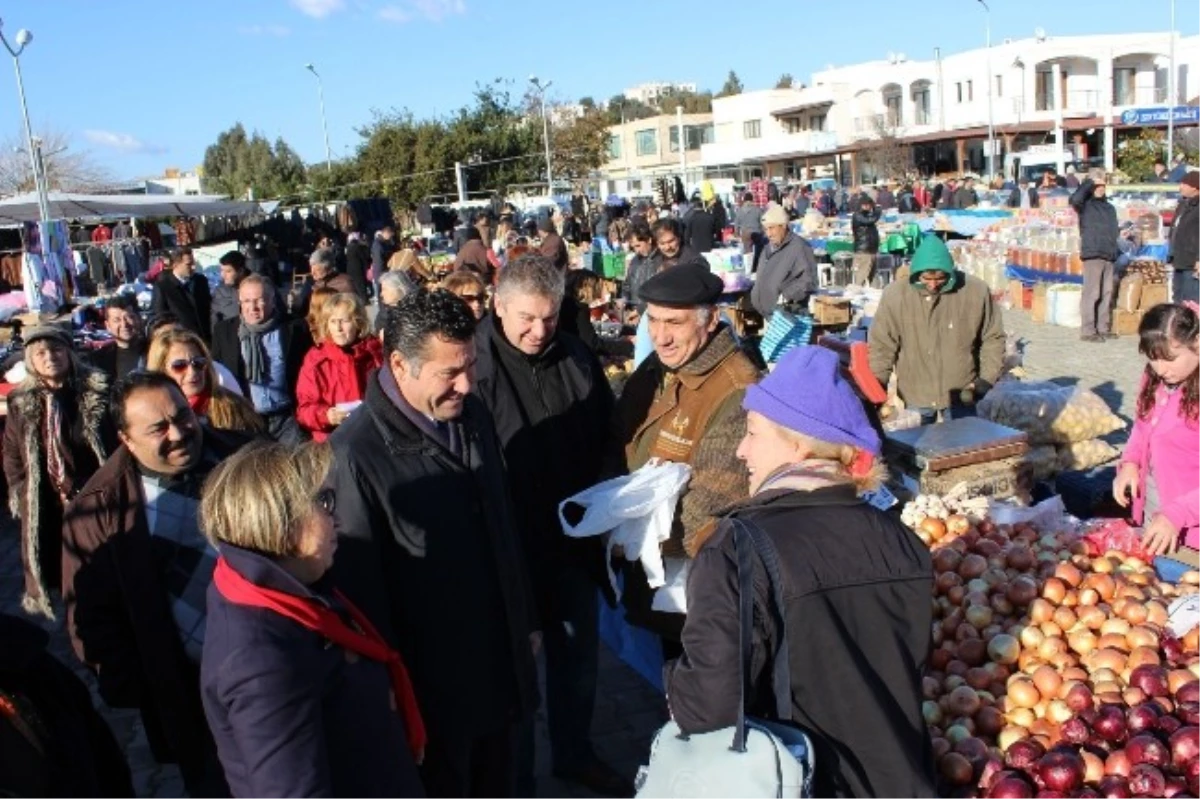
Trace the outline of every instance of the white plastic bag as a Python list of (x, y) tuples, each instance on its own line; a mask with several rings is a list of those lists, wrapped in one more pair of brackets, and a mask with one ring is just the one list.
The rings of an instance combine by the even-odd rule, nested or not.
[[(559, 507), (559, 520), (565, 535), (580, 538), (610, 533), (606, 551), (606, 562), (612, 587), (619, 600), (621, 591), (611, 567), (611, 555), (614, 547), (622, 546), (626, 559), (641, 562), (650, 588), (660, 588), (668, 581), (659, 545), (669, 538), (678, 500), (690, 480), (691, 468), (686, 464), (652, 460), (632, 474), (602, 482), (563, 501)], [(583, 518), (574, 526), (564, 518), (564, 510), (569, 504), (584, 508)]]
[(665, 577), (665, 584), (655, 591), (651, 605), (652, 611), (687, 614), (687, 607), (686, 589), (691, 559), (686, 558), (669, 557), (664, 559)]

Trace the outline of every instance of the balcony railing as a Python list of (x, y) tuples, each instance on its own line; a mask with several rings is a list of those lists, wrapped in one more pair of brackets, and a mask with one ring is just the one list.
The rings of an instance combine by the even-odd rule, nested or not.
[(875, 114), (854, 118), (854, 130), (855, 134), (870, 135), (885, 127), (886, 119), (884, 114)]
[(1147, 106), (1163, 104), (1167, 102), (1169, 91), (1164, 87), (1134, 87), (1114, 91), (1113, 104), (1117, 106)]
[[(1099, 92), (1094, 90), (1076, 90), (1067, 92), (1064, 101), (1063, 110), (1068, 112), (1073, 111), (1095, 111), (1099, 109)], [(1054, 98), (1048, 94), (1038, 91), (1035, 100), (1035, 111), (1049, 111), (1054, 110)]]

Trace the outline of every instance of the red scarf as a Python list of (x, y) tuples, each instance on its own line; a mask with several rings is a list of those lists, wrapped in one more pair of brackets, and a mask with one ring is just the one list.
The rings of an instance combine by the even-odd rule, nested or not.
[(333, 594), (346, 610), (361, 632), (347, 625), (339, 615), (318, 601), (303, 598), (254, 584), (235, 571), (223, 557), (218, 559), (213, 576), (214, 585), (225, 599), (237, 605), (269, 609), (321, 635), (334, 643), (358, 654), (385, 664), (389, 672), (397, 708), (405, 724), (411, 749), (419, 763), (427, 742), (426, 731), (407, 671), (398, 653), (391, 649), (368, 619), (335, 588)]
[(211, 391), (204, 391), (187, 399), (189, 406), (196, 415), (200, 417), (206, 417), (212, 395)]

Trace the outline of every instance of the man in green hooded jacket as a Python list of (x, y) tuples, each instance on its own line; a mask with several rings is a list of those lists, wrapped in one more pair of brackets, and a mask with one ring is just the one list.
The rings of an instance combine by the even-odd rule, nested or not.
[(1002, 372), (1005, 338), (1001, 311), (993, 302), (989, 288), (982, 280), (957, 271), (945, 243), (935, 235), (926, 235), (914, 255), (908, 282), (894, 283), (885, 289), (869, 332), (869, 361), (872, 372), (885, 387), (892, 372), (896, 372), (898, 394), (908, 408), (919, 410), (925, 418), (947, 417), (949, 411), (969, 410), (991, 387)]

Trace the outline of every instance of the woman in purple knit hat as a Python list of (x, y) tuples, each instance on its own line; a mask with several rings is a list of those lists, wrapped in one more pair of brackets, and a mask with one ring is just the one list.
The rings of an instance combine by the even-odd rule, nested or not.
[[(748, 715), (791, 722), (807, 731), (813, 743), (816, 766), (813, 796), (934, 796), (935, 792), (931, 746), (922, 715), (921, 675), (930, 646), (932, 569), (928, 548), (894, 516), (872, 506), (862, 495), (879, 487), (885, 470), (878, 461), (880, 442), (834, 353), (821, 347), (802, 347), (787, 354), (769, 376), (746, 392), (747, 432), (737, 451), (749, 471), (749, 498), (730, 508), (689, 568), (687, 620), (682, 633), (683, 656), (666, 668), (668, 701), (674, 720), (686, 735), (734, 726), (739, 711), (739, 585), (734, 530), (755, 531), (775, 548), (783, 609), (775, 607), (763, 559), (753, 556), (753, 619), (750, 667), (745, 684), (745, 710)], [(773, 673), (777, 657), (787, 664), (791, 693), (772, 691), (782, 683)]]

